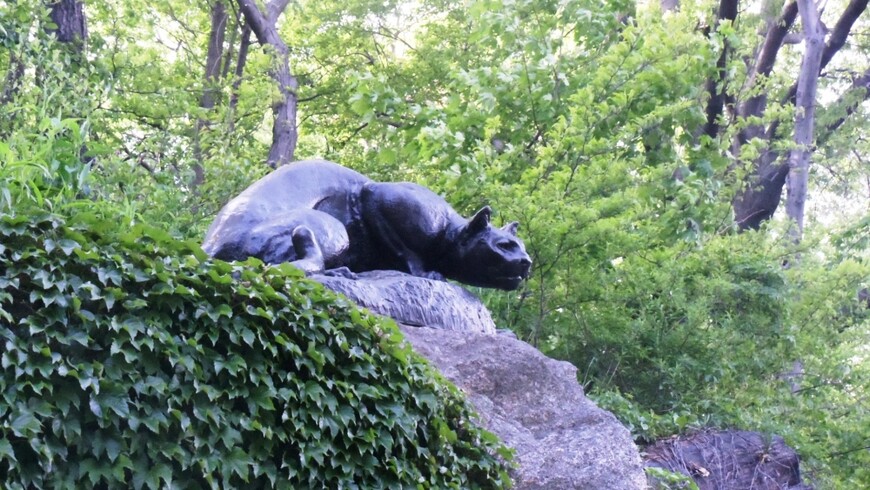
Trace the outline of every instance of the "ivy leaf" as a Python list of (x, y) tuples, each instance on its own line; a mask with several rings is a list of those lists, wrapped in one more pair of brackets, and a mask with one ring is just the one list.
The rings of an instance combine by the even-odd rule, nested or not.
[(99, 419), (101, 419), (103, 415), (102, 407), (101, 406), (96, 398), (93, 397), (89, 399), (89, 407), (92, 413)]
[(17, 462), (13, 448), (9, 440), (5, 438), (0, 439), (0, 460), (7, 458)]
[(40, 430), (41, 426), (39, 421), (31, 412), (23, 411), (11, 421), (10, 427), (15, 435), (22, 437), (31, 437)]
[(59, 246), (66, 256), (70, 256), (76, 249), (80, 248), (80, 244), (73, 240), (69, 239), (60, 239), (57, 244)]
[(248, 482), (250, 479), (250, 459), (244, 451), (238, 448), (234, 448), (224, 459), (224, 463), (231, 472), (239, 476), (244, 482)]
[(145, 483), (147, 487), (155, 490), (160, 488), (160, 480), (164, 481), (166, 485), (171, 487), (172, 479), (172, 470), (168, 465), (162, 464), (158, 464), (148, 469), (145, 479)]
[[(130, 412), (127, 398), (122, 395), (112, 395), (104, 391), (96, 397), (98, 404), (101, 408), (105, 407), (109, 408), (117, 415), (123, 418), (129, 417)], [(101, 416), (95, 412), (95, 415)]]

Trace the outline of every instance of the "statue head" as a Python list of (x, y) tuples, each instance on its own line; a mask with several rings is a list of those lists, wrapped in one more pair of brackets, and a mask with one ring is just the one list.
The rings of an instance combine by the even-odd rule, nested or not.
[(448, 259), (445, 269), (447, 277), (474, 286), (512, 290), (516, 289), (524, 279), (528, 278), (532, 262), (526, 251), (523, 243), (517, 236), (518, 222), (512, 222), (500, 228), (494, 227), (490, 224), (491, 210), (490, 206), (484, 206), (471, 218), (459, 233), (455, 247)]

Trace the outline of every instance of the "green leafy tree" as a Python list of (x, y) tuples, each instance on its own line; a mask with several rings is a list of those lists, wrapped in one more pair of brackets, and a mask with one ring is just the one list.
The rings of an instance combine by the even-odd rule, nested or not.
[[(85, 3), (88, 20), (87, 61), (79, 71), (54, 37), (47, 34), (49, 7), (21, 2), (0, 6), (5, 37), (0, 50), (0, 67), (6, 75), (0, 117), (4, 209), (34, 199), (62, 213), (76, 213), (86, 206), (71, 197), (89, 195), (93, 206), (197, 240), (222, 204), (267, 170), (274, 138), (273, 106), (291, 94), (274, 80), (279, 67), (296, 78), (296, 158), (327, 157), (383, 180), (410, 180), (430, 186), (464, 213), (491, 203), (498, 221), (516, 220), (535, 263), (533, 276), (523, 289), (511, 294), (479, 291), (499, 321), (547, 353), (576, 363), (586, 390), (625, 421), (642, 441), (705, 424), (777, 431), (799, 450), (815, 483), (822, 488), (865, 487), (868, 368), (866, 348), (868, 254), (866, 1), (836, 1), (817, 13), (826, 31), (818, 69), (801, 69), (811, 22), (798, 19), (815, 8), (804, 2), (662, 2), (658, 5), (580, 0), (477, 0), (470, 2), (302, 2), (257, 4), (270, 39), (284, 42), (286, 52), (255, 33), (240, 3), (157, 1), (145, 7), (131, 0)], [(800, 239), (775, 214), (789, 172), (808, 177), (806, 217), (785, 213), (804, 227)], [(817, 83), (817, 97), (796, 95), (800, 81)], [(799, 127), (812, 129), (814, 137), (795, 139)], [(813, 164), (787, 165), (789, 154)]]
[[(794, 325), (824, 323), (820, 317), (805, 319), (801, 289), (809, 278), (842, 287), (832, 303), (851, 312), (863, 280), (859, 274), (841, 277), (834, 258), (783, 271), (782, 265), (814, 249), (834, 257), (814, 235), (801, 247), (792, 246), (775, 225), (768, 234), (733, 234), (746, 223), (732, 208), (746, 181), (758, 175), (751, 165), (767, 140), (751, 139), (732, 154), (731, 139), (764, 120), (781, 127), (793, 113), (787, 103), (766, 105), (764, 116), (711, 117), (711, 100), (723, 94), (723, 109), (786, 95), (794, 78), (773, 76), (734, 95), (748, 76), (744, 63), (756, 45), (755, 28), (767, 17), (745, 14), (746, 25), (720, 21), (704, 6), (685, 6), (677, 13), (635, 11), (630, 4), (602, 7), (581, 2), (479, 2), (443, 9), (431, 18), (422, 6), (415, 21), (392, 25), (388, 20), (324, 25), (326, 39), (354, 39), (357, 67), (350, 95), (320, 98), (331, 110), (308, 129), (338, 126), (327, 134), (340, 135), (322, 151), (374, 173), (430, 183), (465, 211), (489, 202), (507, 219), (518, 219), (535, 263), (533, 280), (515, 296), (485, 294), (498, 319), (544, 350), (579, 365), (585, 385), (635, 425), (640, 437), (650, 438), (697, 425), (743, 425), (791, 434), (790, 443), (804, 447), (820, 481), (833, 485), (861, 481), (861, 451), (833, 453), (807, 443), (831, 435), (832, 426), (795, 431), (801, 417), (831, 417), (833, 413), (801, 395), (791, 401), (791, 384), (781, 377), (802, 354), (821, 347), (810, 339), (826, 338), (825, 352), (840, 352), (827, 366), (867, 362), (846, 334), (829, 332), (818, 336)], [(868, 383), (863, 374), (832, 390), (825, 398), (850, 405), (849, 422), (836, 423), (842, 441), (851, 426), (866, 423), (866, 400), (847, 395)], [(768, 421), (781, 405), (793, 404), (792, 419), (779, 425)], [(322, 59), (348, 60), (324, 38)], [(612, 392), (615, 388), (628, 396), (629, 409), (621, 410)], [(786, 154), (794, 146), (785, 132), (776, 140)], [(866, 259), (851, 253), (859, 271), (866, 271)], [(780, 60), (794, 60), (796, 52), (783, 49)], [(332, 72), (340, 87), (347, 68)], [(867, 332), (859, 314), (854, 332)], [(836, 123), (863, 127), (858, 120), (844, 119)], [(712, 32), (699, 24), (698, 17), (717, 27)], [(827, 369), (817, 364), (812, 369), (814, 377)], [(717, 137), (704, 136), (713, 127)]]

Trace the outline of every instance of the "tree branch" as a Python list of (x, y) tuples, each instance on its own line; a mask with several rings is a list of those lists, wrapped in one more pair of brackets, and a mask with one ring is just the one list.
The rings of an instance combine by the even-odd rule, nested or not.
[[(772, 216), (779, 204), (788, 171), (787, 164), (776, 164), (778, 153), (769, 147), (755, 162), (755, 170), (748, 180), (747, 187), (736, 195), (732, 203), (737, 224), (741, 230), (758, 229), (763, 222)], [(798, 6), (796, 0), (788, 0), (777, 19), (769, 24), (764, 41), (748, 78), (747, 85), (751, 88), (762, 77), (769, 76), (774, 66), (778, 54), (789, 31), (797, 18)], [(767, 99), (765, 91), (746, 100), (738, 109), (738, 115), (744, 118), (763, 115)], [(749, 125), (737, 134), (737, 144), (742, 145), (757, 137), (769, 136), (764, 134), (764, 128), (760, 125)]]
[(216, 92), (214, 85), (220, 78), (220, 67), (223, 56), (223, 52), (228, 16), (223, 2), (219, 1), (213, 5), (211, 16), (211, 29), (209, 38), (205, 68), (205, 88), (201, 97), (200, 106), (206, 109), (214, 108)]
[[(854, 80), (851, 87), (842, 94), (837, 102), (831, 105), (836, 107), (846, 103), (845, 114), (834, 121), (826, 125), (823, 131), (817, 137), (817, 141), (819, 146), (825, 143), (836, 130), (845, 123), (848, 117), (855, 112), (862, 102), (870, 98), (870, 67), (862, 75)], [(863, 92), (861, 97), (856, 96), (858, 91)]]
[(221, 78), (226, 79), (229, 75), (233, 60), (235, 57), (235, 48), (237, 39), (242, 26), (241, 17), (241, 12), (233, 8), (234, 16), (234, 21), (232, 29), (230, 31), (230, 36), (227, 42), (227, 49), (223, 58), (223, 66), (221, 70)]
[[(707, 80), (706, 90), (710, 96), (706, 109), (706, 122), (703, 133), (714, 139), (720, 130), (718, 121), (724, 110), (726, 87), (725, 88), (727, 59), (730, 48), (727, 39), (723, 39), (722, 51), (716, 65), (716, 76)], [(724, 21), (733, 23), (736, 18), (738, 9), (738, 0), (721, 0), (716, 21), (716, 27)]]
[[(798, 12), (797, 1), (790, 0), (785, 5), (779, 18), (770, 24), (763, 44), (748, 80), (749, 87), (755, 85), (759, 78), (769, 76), (775, 63), (778, 53), (789, 30), (795, 22)], [(739, 113), (742, 117), (759, 116), (763, 113), (766, 105), (766, 95), (760, 94), (750, 98), (741, 105)], [(750, 134), (743, 134), (740, 142), (745, 142), (757, 135), (755, 130)]]
[(274, 168), (292, 161), (298, 136), (296, 126), (298, 81), (291, 73), (289, 65), (289, 49), (280, 37), (274, 24), (277, 18), (289, 2), (285, 0), (272, 0), (267, 7), (268, 17), (267, 19), (252, 0), (236, 0), (248, 24), (261, 45), (271, 47), (274, 51), (276, 65), (272, 70), (272, 76), (278, 84), (281, 98), (273, 104), (274, 121), (273, 126), (273, 140), (267, 160), (267, 164)]
[(269, 22), (260, 11), (253, 0), (238, 0), (238, 4), (245, 18), (247, 23), (251, 28), (261, 45), (270, 45), (277, 49), (282, 48), (287, 51), (286, 46), (278, 34), (274, 24)]
[(804, 212), (807, 190), (810, 155), (813, 148), (814, 137), (816, 94), (823, 54), (825, 34), (819, 18), (819, 12), (813, 0), (798, 0), (805, 38), (805, 49), (797, 86), (796, 99), (796, 112), (794, 136), (795, 148), (790, 151), (788, 161), (789, 172), (787, 182), (786, 213), (793, 222), (790, 232), (796, 242), (801, 240), (804, 222)]
[(288, 5), (291, 0), (273, 0), (266, 6), (267, 12), (267, 20), (272, 26), (276, 25), (278, 18)]
[(14, 98), (18, 91), (22, 77), (24, 76), (25, 68), (23, 60), (13, 50), (10, 51), (9, 66), (7, 70), (2, 92), (0, 95), (0, 105), (6, 104)]
[[(251, 39), (251, 27), (245, 22), (242, 29), (240, 45), (234, 72), (234, 79), (232, 85), (232, 91), (229, 106), (230, 111), (234, 112), (238, 102), (239, 89), (242, 82)], [(231, 125), (235, 124), (231, 121)], [(233, 131), (231, 126), (230, 131)]]
[(798, 12), (798, 4), (795, 0), (791, 0), (784, 5), (781, 15), (770, 27), (766, 36), (765, 41), (758, 56), (753, 76), (768, 76), (772, 70), (775, 63), (778, 52), (782, 45), (785, 38), (796, 19)]
[[(834, 27), (823, 51), (819, 71), (821, 72), (827, 65), (836, 53), (844, 46), (852, 27), (857, 19), (866, 9), (868, 4), (868, 0), (852, 0), (846, 8)], [(787, 103), (794, 103), (796, 94), (798, 89), (796, 82), (789, 90), (784, 100)]]
[[(210, 31), (205, 66), (203, 89), (199, 106), (207, 111), (215, 106), (217, 93), (216, 86), (220, 76), (220, 69), (223, 56), (224, 45), (228, 16), (223, 0), (217, 0), (211, 8)], [(195, 190), (204, 182), (204, 169), (202, 163), (204, 158), (200, 138), (202, 131), (208, 123), (202, 114), (195, 123), (194, 150), (195, 160), (193, 164), (194, 177), (191, 182), (191, 188)]]
[(847, 450), (829, 453), (829, 457), (832, 457), (845, 455), (851, 453), (865, 450), (870, 449), (870, 445), (867, 446), (859, 447), (858, 447)]
[(834, 55), (844, 46), (853, 25), (857, 19), (866, 9), (868, 4), (868, 0), (852, 0), (843, 13), (831, 32), (822, 55), (821, 68), (825, 68)]

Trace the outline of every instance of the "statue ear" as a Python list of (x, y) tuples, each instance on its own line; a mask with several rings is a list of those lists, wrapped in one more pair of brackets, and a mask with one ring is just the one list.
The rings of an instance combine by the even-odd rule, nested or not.
[(485, 229), (489, 225), (491, 214), (491, 208), (488, 206), (484, 206), (471, 218), (469, 220), (467, 227), (468, 231), (476, 232)]
[(517, 236), (517, 231), (519, 223), (515, 221), (510, 223), (509, 223), (501, 228), (504, 231), (514, 236)]

